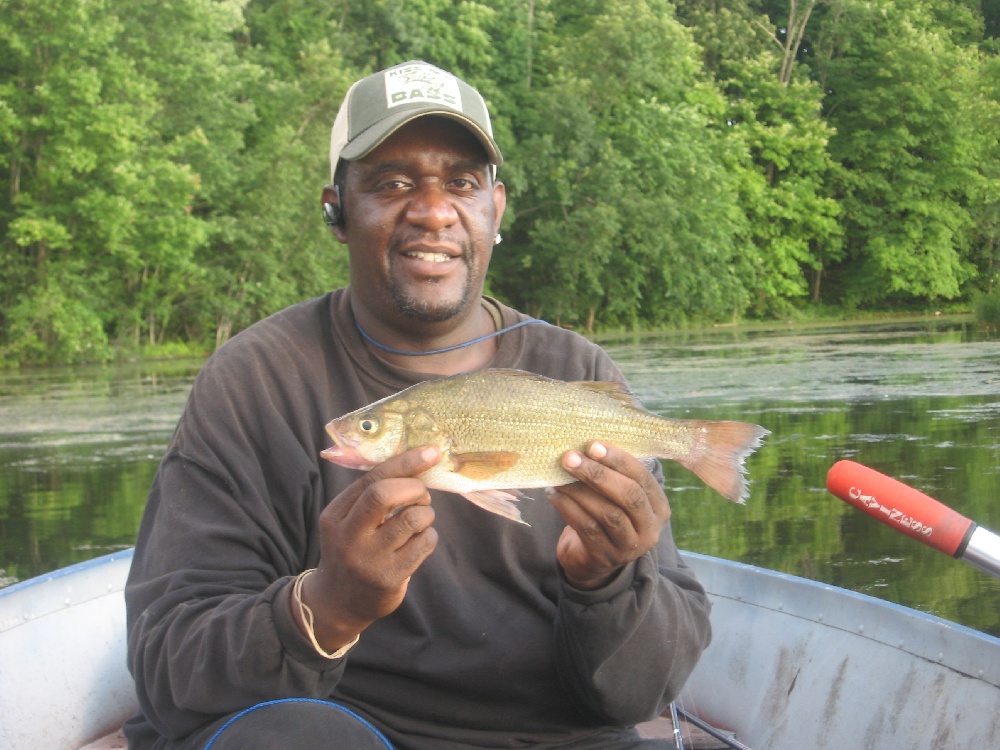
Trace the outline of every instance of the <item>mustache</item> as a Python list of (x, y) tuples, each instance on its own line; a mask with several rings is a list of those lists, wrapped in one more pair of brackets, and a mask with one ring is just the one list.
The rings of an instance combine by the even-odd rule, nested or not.
[(472, 243), (468, 237), (456, 235), (452, 232), (446, 230), (433, 232), (411, 232), (405, 235), (393, 238), (389, 246), (391, 253), (396, 254), (403, 252), (407, 249), (424, 244), (429, 245), (442, 245), (458, 249), (460, 255), (464, 258), (471, 257)]

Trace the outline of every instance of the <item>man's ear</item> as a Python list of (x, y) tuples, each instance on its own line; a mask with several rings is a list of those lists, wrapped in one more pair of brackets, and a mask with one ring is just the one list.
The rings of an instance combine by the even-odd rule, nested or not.
[(344, 226), (342, 205), (339, 188), (335, 185), (326, 185), (323, 189), (321, 197), (321, 202), (323, 219), (340, 242), (346, 242), (346, 236), (344, 233)]
[(499, 233), (500, 227), (506, 206), (506, 191), (504, 183), (497, 181), (493, 187), (493, 196), (495, 215), (495, 233)]

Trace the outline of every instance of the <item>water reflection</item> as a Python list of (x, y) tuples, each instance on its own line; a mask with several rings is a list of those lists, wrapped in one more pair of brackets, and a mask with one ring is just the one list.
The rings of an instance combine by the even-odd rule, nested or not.
[(739, 332), (606, 342), (648, 406), (664, 414), (697, 418), (733, 418), (756, 422), (773, 430), (764, 448), (747, 462), (754, 485), (746, 508), (728, 506), (677, 469), (670, 471), (675, 533), (683, 548), (781, 570), (878, 596), (1000, 635), (1000, 583), (983, 573), (920, 545), (858, 512), (825, 492), (826, 471), (840, 458), (851, 458), (904, 481), (939, 499), (990, 529), (1000, 529), (1000, 507), (995, 501), (1000, 485), (1000, 344), (987, 338), (970, 324), (933, 321), (930, 325), (840, 327), (754, 333)]
[[(772, 431), (763, 449), (748, 460), (753, 492), (746, 507), (727, 503), (679, 466), (667, 466), (675, 533), (682, 547), (812, 578), (878, 596), (1000, 635), (1000, 582), (900, 535), (826, 493), (825, 473), (836, 460), (850, 457), (915, 486), (995, 531), (1000, 526), (1000, 341), (987, 339), (969, 322), (934, 320), (924, 323), (755, 330), (733, 329), (664, 335), (620, 336), (603, 340), (649, 408), (671, 416), (738, 419), (760, 423)], [(133, 544), (147, 489), (200, 362), (175, 362), (78, 369), (0, 373), (0, 575), (8, 583)]]
[(0, 373), (0, 586), (133, 544), (146, 493), (200, 362), (184, 361), (67, 369), (59, 368)]

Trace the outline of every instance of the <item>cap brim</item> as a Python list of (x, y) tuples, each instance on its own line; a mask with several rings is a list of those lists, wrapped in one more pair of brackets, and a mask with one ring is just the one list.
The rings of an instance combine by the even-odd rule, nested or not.
[(493, 138), (469, 118), (450, 109), (431, 107), (424, 109), (409, 109), (395, 113), (383, 119), (376, 125), (359, 134), (340, 151), (339, 159), (354, 160), (365, 156), (376, 148), (404, 125), (418, 118), (432, 115), (444, 117), (458, 122), (470, 130), (478, 139), (487, 153), (491, 164), (498, 166), (503, 163), (503, 157)]

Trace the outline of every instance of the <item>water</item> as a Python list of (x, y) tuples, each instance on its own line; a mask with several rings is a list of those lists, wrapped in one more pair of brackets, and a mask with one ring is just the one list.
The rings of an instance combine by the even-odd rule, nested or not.
[[(904, 323), (755, 330), (723, 328), (707, 332), (615, 337), (603, 340), (649, 408), (671, 416), (754, 421), (773, 431), (762, 449), (747, 461), (753, 489), (746, 507), (726, 502), (677, 465), (666, 466), (675, 535), (681, 548), (759, 565), (860, 591), (943, 617), (1000, 636), (1000, 581), (899, 534), (826, 493), (825, 474), (838, 459), (851, 457), (938, 498), (989, 529), (1000, 530), (1000, 340), (984, 335), (969, 321), (936, 319)], [(190, 361), (0, 373), (0, 586), (133, 544), (148, 485), (201, 362)]]
[(83, 368), (59, 368), (0, 373), (0, 585), (5, 585), (133, 545), (148, 488), (201, 362), (187, 361)]
[(849, 458), (888, 474), (946, 503), (986, 527), (1000, 532), (1000, 340), (987, 338), (970, 322), (936, 320), (917, 324), (835, 326), (749, 332), (735, 329), (688, 336), (620, 339), (604, 342), (651, 409), (672, 416), (737, 419), (759, 423), (772, 431), (763, 448), (746, 462), (754, 485), (746, 507), (727, 505), (676, 468), (669, 475), (675, 536), (682, 548), (763, 566), (860, 591), (1000, 635), (1000, 581), (909, 539), (835, 498), (824, 490), (827, 470), (839, 459)]

